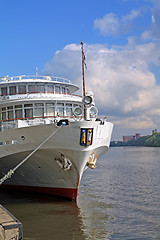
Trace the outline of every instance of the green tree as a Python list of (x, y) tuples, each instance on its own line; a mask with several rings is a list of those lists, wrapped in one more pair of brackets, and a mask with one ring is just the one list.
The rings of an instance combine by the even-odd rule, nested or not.
[(145, 146), (152, 147), (160, 147), (160, 133), (159, 132), (155, 132), (157, 133), (152, 134), (152, 136), (146, 140), (145, 145)]

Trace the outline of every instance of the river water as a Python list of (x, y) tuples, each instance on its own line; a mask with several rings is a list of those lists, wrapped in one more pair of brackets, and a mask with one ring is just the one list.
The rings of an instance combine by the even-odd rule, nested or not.
[(24, 236), (24, 240), (92, 240), (96, 239), (100, 240), (104, 239), (131, 240), (135, 240), (139, 239), (148, 240), (160, 239), (160, 148), (130, 147), (124, 147), (120, 148), (110, 148), (107, 154), (100, 158), (97, 162), (98, 167), (94, 170), (88, 169), (84, 174), (81, 182), (77, 204), (73, 202), (66, 201), (54, 197), (35, 194), (26, 194), (18, 192), (0, 192), (0, 203), (19, 219), (23, 224)]

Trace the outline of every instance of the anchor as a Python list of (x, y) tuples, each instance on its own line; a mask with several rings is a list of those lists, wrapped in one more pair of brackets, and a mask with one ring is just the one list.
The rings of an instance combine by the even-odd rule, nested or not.
[(71, 161), (67, 158), (66, 158), (64, 154), (59, 152), (60, 156), (59, 158), (55, 158), (56, 163), (60, 166), (62, 170), (66, 171), (70, 169), (72, 165)]
[(93, 152), (89, 158), (89, 161), (87, 162), (87, 166), (92, 169), (94, 169), (98, 166), (96, 166), (96, 163), (98, 156), (97, 154), (94, 160), (95, 152)]

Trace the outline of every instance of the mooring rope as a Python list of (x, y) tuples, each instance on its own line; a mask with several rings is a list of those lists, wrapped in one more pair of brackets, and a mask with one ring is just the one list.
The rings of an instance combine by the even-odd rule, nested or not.
[(0, 185), (9, 178), (11, 178), (11, 177), (17, 169), (29, 159), (35, 152), (39, 149), (53, 136), (63, 125), (60, 125), (57, 129), (46, 138), (42, 143), (31, 152), (28, 156), (13, 169), (10, 169), (8, 173), (2, 178), (0, 180)]

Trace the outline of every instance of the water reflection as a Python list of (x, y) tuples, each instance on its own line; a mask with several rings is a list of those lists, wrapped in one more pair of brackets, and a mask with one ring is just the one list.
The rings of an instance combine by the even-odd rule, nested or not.
[[(20, 193), (16, 191), (6, 190), (8, 191), (1, 190), (0, 195), (0, 203), (21, 221), (23, 225), (24, 240), (39, 240), (62, 239), (68, 240), (99, 239), (107, 239), (108, 232), (106, 228), (105, 223), (107, 221), (108, 217), (107, 213), (103, 210), (111, 206), (100, 202), (94, 197), (88, 196), (89, 191), (86, 189), (87, 194), (85, 194), (85, 188), (81, 198), (79, 198), (77, 204), (73, 202), (68, 201), (64, 201), (63, 199), (49, 196), (37, 195), (36, 194)], [(88, 197), (89, 197), (90, 201), (86, 201)]]
[[(109, 215), (108, 214), (108, 209), (112, 207), (110, 204), (107, 204), (102, 201), (101, 200), (101, 199), (98, 200), (93, 194), (91, 198), (91, 195), (89, 194), (85, 194), (85, 195), (81, 195), (81, 197), (78, 202), (81, 210), (82, 219), (84, 227), (84, 232), (87, 236), (86, 240), (87, 239), (93, 239), (91, 240), (100, 239), (105, 239), (105, 240), (109, 239), (110, 233), (108, 229), (107, 222), (111, 219)], [(89, 202), (88, 200), (89, 198)]]
[(24, 239), (34, 240), (38, 240), (63, 239), (69, 240), (76, 239), (86, 239), (83, 229), (83, 224), (80, 210), (77, 205), (73, 202), (66, 201), (56, 198), (48, 196), (36, 195), (31, 195), (8, 191), (6, 192), (2, 191), (4, 192), (0, 192), (0, 203), (5, 207), (20, 220), (23, 224), (24, 235)]

